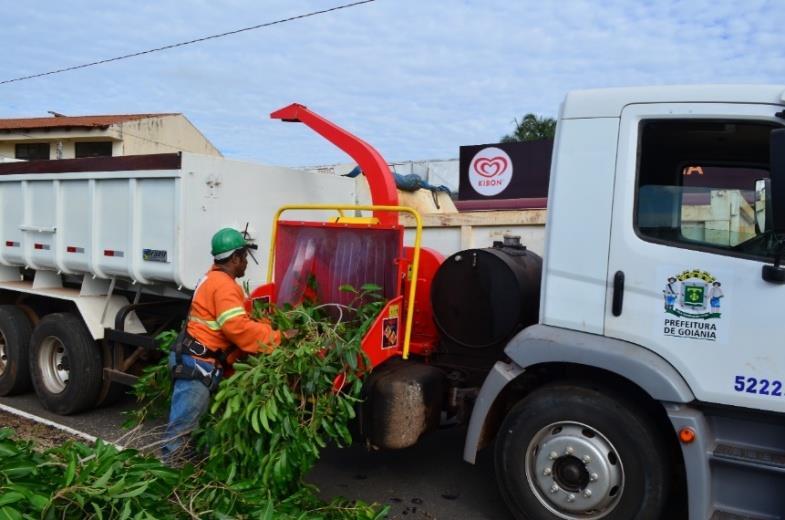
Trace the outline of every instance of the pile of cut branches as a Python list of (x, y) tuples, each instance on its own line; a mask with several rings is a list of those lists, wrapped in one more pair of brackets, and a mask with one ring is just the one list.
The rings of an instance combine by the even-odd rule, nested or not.
[[(76, 442), (39, 453), (28, 443), (11, 441), (8, 431), (0, 434), (0, 518), (195, 518), (205, 516), (218, 518), (311, 519), (374, 519), (386, 516), (387, 509), (341, 499), (325, 503), (317, 497), (318, 490), (302, 480), (328, 442), (346, 446), (352, 441), (347, 424), (354, 416), (361, 386), (359, 373), (365, 361), (359, 344), (383, 305), (376, 286), (366, 285), (359, 290), (343, 287), (355, 294), (355, 303), (348, 307), (306, 304), (292, 308), (255, 308), (253, 315), (267, 319), (279, 330), (297, 329), (298, 334), (267, 355), (250, 356), (234, 365), (235, 373), (221, 382), (210, 411), (193, 434), (193, 444), (199, 459), (180, 468), (169, 468), (153, 457), (131, 449), (121, 450), (101, 442), (92, 448)], [(130, 424), (167, 412), (172, 383), (165, 359), (146, 370), (134, 389), (140, 402)], [(162, 350), (167, 350), (177, 333), (171, 331), (160, 336)]]
[(31, 443), (11, 440), (12, 430), (3, 427), (0, 431), (0, 520), (38, 519), (135, 519), (154, 520), (188, 518), (251, 519), (378, 519), (385, 516), (386, 511), (358, 502), (353, 503), (338, 499), (326, 504), (318, 499), (313, 488), (305, 487), (285, 497), (276, 497), (256, 482), (221, 481), (202, 466), (187, 465), (180, 469), (167, 467), (157, 459), (130, 449), (120, 450), (99, 440), (94, 447), (72, 442), (39, 453)]

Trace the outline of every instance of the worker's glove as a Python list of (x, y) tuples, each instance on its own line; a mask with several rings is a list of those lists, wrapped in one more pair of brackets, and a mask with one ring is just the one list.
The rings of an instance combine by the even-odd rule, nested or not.
[(284, 331), (282, 334), (285, 339), (289, 340), (295, 337), (300, 333), (299, 329), (294, 328)]

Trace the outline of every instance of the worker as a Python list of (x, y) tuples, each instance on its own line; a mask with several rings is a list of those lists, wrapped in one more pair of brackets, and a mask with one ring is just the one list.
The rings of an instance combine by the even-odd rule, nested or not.
[[(190, 307), (186, 325), (174, 343), (169, 358), (169, 365), (174, 380), (169, 419), (162, 451), (165, 462), (169, 460), (173, 453), (183, 446), (189, 433), (197, 426), (202, 415), (207, 411), (211, 393), (215, 391), (222, 376), (230, 363), (241, 353), (269, 353), (281, 343), (281, 333), (273, 329), (269, 323), (251, 320), (244, 307), (244, 292), (236, 280), (244, 276), (248, 262), (248, 250), (252, 245), (240, 231), (225, 227), (214, 234), (211, 242), (214, 264), (210, 270), (197, 284)], [(287, 331), (287, 338), (297, 332)]]

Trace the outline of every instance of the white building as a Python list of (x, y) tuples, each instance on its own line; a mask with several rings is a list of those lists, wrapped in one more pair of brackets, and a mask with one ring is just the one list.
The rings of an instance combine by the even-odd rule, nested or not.
[(78, 116), (64, 116), (55, 113), (54, 117), (0, 119), (0, 159), (42, 160), (166, 153), (184, 151), (208, 155), (221, 156), (218, 150), (184, 115), (175, 113)]

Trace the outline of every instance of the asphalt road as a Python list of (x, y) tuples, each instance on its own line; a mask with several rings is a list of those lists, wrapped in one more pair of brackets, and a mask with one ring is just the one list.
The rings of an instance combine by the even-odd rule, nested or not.
[[(473, 466), (462, 461), (463, 429), (447, 429), (430, 434), (414, 447), (398, 451), (368, 451), (360, 445), (344, 449), (332, 448), (326, 449), (308, 479), (319, 487), (325, 497), (342, 496), (348, 498), (391, 505), (390, 518), (412, 520), (428, 519), (493, 520), (512, 520), (503, 503), (496, 487), (491, 454), (488, 450), (481, 453), (477, 464)], [(40, 406), (34, 394), (0, 398), (0, 403), (31, 413), (109, 441), (114, 441), (126, 433), (121, 427), (123, 420), (122, 412), (132, 407), (133, 403), (129, 401), (74, 416), (65, 417), (49, 413)]]

